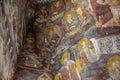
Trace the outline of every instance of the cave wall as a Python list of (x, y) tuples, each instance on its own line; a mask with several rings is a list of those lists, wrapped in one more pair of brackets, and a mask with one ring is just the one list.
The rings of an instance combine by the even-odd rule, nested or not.
[(19, 49), (20, 49), (23, 42), (23, 33), (27, 32), (26, 31), (26, 26), (27, 24), (25, 12), (26, 4), (27, 0), (0, 0), (0, 80), (12, 80), (15, 69), (16, 62), (17, 60), (17, 56), (19, 53)]

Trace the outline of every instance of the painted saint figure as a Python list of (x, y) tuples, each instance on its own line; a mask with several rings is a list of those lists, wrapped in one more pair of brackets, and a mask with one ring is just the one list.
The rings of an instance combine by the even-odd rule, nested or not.
[(96, 54), (94, 54), (92, 50), (88, 48), (89, 46), (89, 42), (87, 38), (83, 38), (78, 44), (78, 49), (80, 52), (80, 57), (81, 65), (83, 68), (90, 63), (91, 63), (95, 62), (99, 60), (99, 56)]
[(111, 58), (108, 60), (108, 68), (110, 76), (111, 76), (110, 79), (107, 80), (119, 80), (120, 78), (120, 56), (115, 56)]
[(102, 27), (102, 25), (103, 25), (113, 18), (113, 15), (111, 11), (110, 6), (106, 1), (107, 0), (96, 0), (98, 1), (94, 0), (91, 0), (91, 2), (93, 9), (94, 14), (96, 21), (96, 26), (98, 27)]

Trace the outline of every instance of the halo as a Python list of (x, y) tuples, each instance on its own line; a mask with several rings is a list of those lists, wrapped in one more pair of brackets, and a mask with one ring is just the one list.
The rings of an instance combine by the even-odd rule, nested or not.
[(120, 61), (120, 56), (115, 56), (111, 58), (108, 60), (107, 66), (109, 71), (112, 71), (112, 66), (113, 62), (118, 61)]
[(116, 8), (119, 4), (119, 1), (117, 0), (112, 0), (109, 4), (112, 8)]
[(68, 51), (64, 53), (61, 59), (61, 64), (65, 64), (65, 58), (66, 56), (69, 61), (70, 59), (70, 53)]
[(61, 73), (57, 73), (55, 76), (54, 80), (60, 80), (61, 76)]
[(62, 5), (62, 0), (57, 0), (53, 2), (53, 5), (56, 6), (56, 3), (59, 2), (59, 6), (58, 7)]
[(75, 9), (77, 10), (79, 8), (83, 9), (83, 5), (82, 4), (78, 4)]
[(46, 72), (42, 73), (40, 76), (39, 75), (37, 80), (52, 80), (52, 75)]
[(89, 43), (89, 42), (87, 38), (83, 38), (83, 39), (79, 41), (78, 46), (77, 46), (79, 51), (83, 48), (81, 46), (83, 42), (87, 43), (85, 44), (88, 49)]
[(73, 12), (66, 12), (64, 16), (64, 20), (67, 21), (68, 17), (68, 15), (70, 15), (72, 20), (74, 19), (74, 15)]
[(82, 10), (83, 9), (83, 5), (82, 4), (78, 4), (75, 9), (76, 12), (78, 16), (79, 16), (79, 15), (77, 11), (77, 9), (81, 8), (80, 9)]

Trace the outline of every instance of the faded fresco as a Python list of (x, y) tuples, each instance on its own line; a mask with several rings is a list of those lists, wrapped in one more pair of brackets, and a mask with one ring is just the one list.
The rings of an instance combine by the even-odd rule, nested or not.
[[(20, 13), (25, 13), (22, 15), (17, 13), (15, 14), (21, 16), (20, 21), (24, 21), (19, 23), (19, 19), (17, 20), (20, 25), (20, 27), (15, 26), (17, 34), (12, 33), (12, 29), (0, 27), (1, 32), (0, 37), (0, 63), (3, 63), (0, 66), (0, 78), (3, 80), (12, 80), (10, 79), (17, 80), (120, 80), (120, 23), (120, 0), (29, 0), (31, 1), (25, 0), (26, 1), (20, 0), (20, 4), (25, 6), (20, 9)], [(3, 49), (5, 44), (4, 40), (8, 37), (3, 37), (5, 33), (3, 33), (2, 29), (6, 29), (7, 32), (12, 36), (17, 36), (18, 41), (22, 41), (20, 43), (10, 42), (9, 43), (13, 44), (19, 49), (16, 49), (20, 51), (14, 53), (15, 57), (17, 54), (17, 62), (14, 71), (10, 71), (15, 76), (10, 75), (6, 72), (7, 75), (3, 75), (2, 68), (5, 64), (1, 61), (5, 59), (1, 56), (4, 52), (9, 50), (10, 56), (14, 56), (10, 52), (11, 50), (6, 49), (5, 51)], [(7, 58), (10, 63), (15, 63), (12, 58)], [(15, 12), (11, 13), (7, 12), (6, 13), (10, 14), (13, 19)], [(7, 4), (7, 0), (2, 2), (1, 0), (1, 7), (3, 2)], [(11, 76), (6, 79), (3, 79), (8, 75)], [(0, 13), (0, 19), (4, 15)], [(18, 43), (21, 46), (18, 48)], [(7, 68), (10, 65), (6, 64)], [(7, 22), (11, 21), (9, 18)], [(23, 33), (22, 35), (17, 33)], [(6, 57), (10, 57), (7, 54)], [(8, 71), (11, 68), (9, 67)], [(19, 30), (23, 30), (19, 32)], [(13, 3), (8, 3), (11, 4)], [(8, 24), (10, 23), (5, 23)]]

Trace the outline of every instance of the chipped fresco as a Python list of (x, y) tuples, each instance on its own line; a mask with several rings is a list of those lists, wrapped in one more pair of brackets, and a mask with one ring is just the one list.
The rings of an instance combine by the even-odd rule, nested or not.
[[(29, 80), (64, 80), (120, 80), (120, 27), (120, 1), (118, 0), (57, 0), (49, 2), (49, 0), (44, 0), (46, 1), (40, 2), (43, 0), (37, 0), (35, 1), (28, 1), (27, 4), (29, 8), (29, 10), (27, 7), (28, 12), (26, 12), (30, 14), (26, 15), (29, 25), (26, 26), (26, 34), (24, 31), (24, 37), (23, 44), (21, 47), (21, 49), (17, 59), (16, 69), (14, 77), (14, 80), (24, 80), (22, 79)], [(5, 42), (1, 43), (0, 44), (0, 45), (4, 45), (2, 44)], [(1, 46), (0, 49), (4, 48)], [(3, 41), (0, 38), (1, 42)], [(21, 11), (21, 13), (23, 12), (25, 11)], [(21, 3), (22, 4), (25, 2)]]

